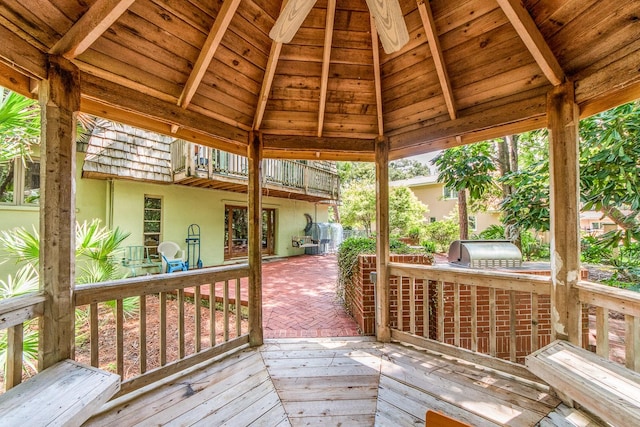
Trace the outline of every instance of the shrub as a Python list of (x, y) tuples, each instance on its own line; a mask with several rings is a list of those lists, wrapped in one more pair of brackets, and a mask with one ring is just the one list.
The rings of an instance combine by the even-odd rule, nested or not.
[(447, 252), (449, 246), (459, 235), (459, 226), (457, 222), (451, 219), (445, 219), (447, 220), (436, 221), (428, 224), (425, 228), (425, 232), (427, 239), (433, 241), (436, 245), (439, 252)]

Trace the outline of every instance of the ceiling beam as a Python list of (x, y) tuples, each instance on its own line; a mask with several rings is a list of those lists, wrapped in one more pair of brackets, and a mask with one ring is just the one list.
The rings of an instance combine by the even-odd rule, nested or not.
[(58, 41), (49, 52), (50, 54), (61, 55), (69, 59), (75, 58), (87, 50), (130, 6), (135, 0), (97, 0), (67, 32)]
[(544, 74), (551, 83), (556, 86), (564, 82), (566, 77), (562, 68), (534, 21), (520, 0), (497, 0), (499, 5), (532, 55)]
[(446, 68), (442, 51), (436, 29), (432, 11), (428, 0), (418, 0), (418, 8), (425, 31), (429, 46), (435, 66), (449, 115), (452, 120), (456, 119), (457, 115), (450, 79)]
[(374, 79), (376, 100), (376, 106), (378, 129), (378, 135), (383, 137), (384, 133), (383, 106), (382, 97), (381, 80), (380, 63), (380, 59), (378, 41), (378, 37), (375, 25), (375, 20), (371, 15), (370, 20), (372, 44)]
[[(120, 109), (161, 121), (169, 125), (168, 132), (170, 132), (170, 125), (178, 125), (182, 128), (191, 129), (218, 139), (222, 141), (236, 143), (240, 142), (246, 146), (248, 132), (218, 120), (190, 110), (184, 110), (172, 102), (163, 101), (154, 97), (140, 93), (135, 90), (100, 78), (82, 71), (81, 76), (83, 97)], [(135, 123), (128, 123), (135, 126)]]
[(369, 158), (373, 159), (374, 151), (374, 143), (373, 139), (363, 139), (344, 137), (312, 137), (265, 134), (263, 134), (264, 151), (269, 152), (271, 157), (305, 158), (327, 159), (329, 154), (334, 158), (346, 159), (363, 158)]
[(193, 68), (177, 104), (186, 109), (193, 97), (210, 63), (238, 7), (240, 0), (225, 0), (216, 17), (216, 18)]
[(10, 30), (5, 27), (0, 25), (0, 60), (10, 67), (18, 70), (22, 73), (40, 79), (46, 79), (47, 75), (47, 58), (45, 54)]
[(425, 145), (436, 140), (451, 139), (455, 142), (456, 136), (461, 136), (464, 143), (464, 135), (470, 133), (477, 132), (538, 117), (544, 117), (546, 113), (546, 93), (535, 93), (529, 98), (516, 100), (476, 111), (454, 120), (443, 121), (418, 129), (390, 136), (389, 138), (392, 152), (413, 146)]
[(336, 8), (336, 0), (327, 0), (326, 18), (325, 33), (323, 58), (321, 78), (320, 95), (318, 115), (318, 123), (317, 136), (321, 138), (323, 129), (326, 104), (326, 100), (330, 63), (335, 12)]

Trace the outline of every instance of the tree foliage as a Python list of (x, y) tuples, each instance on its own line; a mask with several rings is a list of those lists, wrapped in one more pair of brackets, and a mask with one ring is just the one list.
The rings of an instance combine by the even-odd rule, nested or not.
[(492, 153), (492, 145), (488, 141), (445, 150), (433, 160), (439, 171), (438, 180), (450, 188), (458, 191), (458, 201), (460, 232), (460, 239), (468, 239), (468, 212), (466, 194), (473, 200), (479, 200), (493, 184), (493, 173), (496, 169)]
[(40, 117), (39, 108), (37, 102), (0, 87), (0, 162), (8, 161), (17, 157), (28, 157), (30, 153), (30, 149), (31, 145), (38, 144), (40, 136)]

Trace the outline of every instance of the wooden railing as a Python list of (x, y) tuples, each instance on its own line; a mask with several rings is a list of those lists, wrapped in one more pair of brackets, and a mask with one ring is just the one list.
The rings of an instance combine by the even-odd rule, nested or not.
[[(173, 171), (178, 173), (199, 174), (203, 175), (210, 179), (220, 176), (229, 177), (246, 180), (248, 176), (248, 159), (243, 156), (179, 140), (172, 143), (172, 163)], [(270, 159), (264, 159), (262, 164), (263, 176), (263, 184), (268, 184), (302, 190), (306, 192), (320, 193), (333, 197), (338, 197), (338, 177), (336, 172), (310, 164), (290, 160)]]
[[(595, 325), (595, 350), (597, 354), (604, 358), (624, 363), (627, 368), (640, 372), (640, 293), (585, 281), (578, 282), (578, 286), (580, 302), (595, 308)], [(614, 322), (618, 325), (617, 330), (610, 334), (610, 325)], [(615, 347), (624, 347), (624, 351), (618, 351)], [(611, 337), (616, 339), (616, 343), (611, 343)], [(624, 316), (624, 320), (615, 318)], [(619, 313), (618, 317), (613, 313)]]
[(7, 337), (6, 360), (6, 365), (0, 368), (4, 373), (3, 381), (5, 385), (5, 390), (8, 390), (21, 383), (23, 372), (23, 339), (24, 323), (32, 319), (38, 318), (43, 315), (45, 297), (41, 294), (32, 294), (8, 299), (0, 301), (0, 331), (6, 330)]
[(408, 264), (390, 263), (390, 319), (393, 338), (418, 345), (434, 347), (439, 351), (458, 357), (462, 355), (471, 360), (479, 360), (486, 366), (504, 369), (525, 377), (532, 376), (522, 365), (525, 356), (551, 341), (550, 287), (550, 278), (542, 276), (435, 266), (421, 266)]
[[(76, 360), (83, 361), (83, 336), (88, 335), (89, 351), (84, 350), (84, 356), (91, 365), (116, 372), (123, 378), (120, 395), (144, 386), (181, 370), (248, 343), (247, 313), (243, 312), (242, 295), (247, 295), (247, 279), (249, 270), (247, 265), (217, 267), (170, 274), (154, 275), (152, 280), (146, 276), (96, 284), (76, 286), (74, 294), (76, 308), (88, 310), (88, 324), (84, 329), (76, 327)], [(126, 306), (137, 303), (137, 309), (127, 315)], [(148, 323), (158, 324), (158, 329), (148, 328)], [(107, 303), (115, 300), (115, 308)]]

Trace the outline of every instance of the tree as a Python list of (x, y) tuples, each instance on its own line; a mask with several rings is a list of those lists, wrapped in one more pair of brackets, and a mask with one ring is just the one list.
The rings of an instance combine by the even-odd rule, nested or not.
[(628, 243), (631, 239), (640, 240), (640, 194), (638, 190), (640, 186), (640, 102), (636, 101), (609, 110), (581, 121), (580, 126), (581, 149), (580, 164), (581, 197), (585, 210), (594, 209), (600, 211), (614, 221), (623, 230), (610, 233), (605, 237), (610, 246), (622, 240)]
[(389, 181), (395, 181), (402, 180), (420, 176), (429, 176), (431, 173), (429, 166), (418, 161), (409, 159), (403, 159), (390, 162), (389, 169)]
[(468, 213), (467, 192), (472, 200), (480, 199), (483, 195), (493, 184), (492, 172), (496, 170), (491, 154), (491, 144), (486, 142), (452, 148), (444, 151), (432, 161), (439, 169), (438, 181), (443, 183), (449, 188), (458, 191), (458, 212), (460, 228), (460, 239), (468, 239)]
[(40, 136), (40, 119), (39, 108), (37, 102), (0, 87), (0, 162), (4, 162), (19, 157), (28, 157), (31, 145), (38, 144)]
[[(342, 203), (340, 216), (343, 226), (365, 229), (367, 236), (371, 234), (372, 227), (376, 217), (376, 194), (373, 186), (353, 183), (342, 192)], [(390, 213), (389, 220), (390, 232), (393, 234), (406, 235), (411, 228), (424, 223), (424, 215), (428, 210), (427, 206), (420, 202), (414, 194), (407, 187), (395, 187), (390, 189), (389, 196)]]

